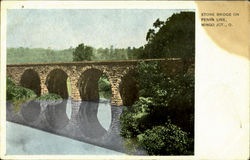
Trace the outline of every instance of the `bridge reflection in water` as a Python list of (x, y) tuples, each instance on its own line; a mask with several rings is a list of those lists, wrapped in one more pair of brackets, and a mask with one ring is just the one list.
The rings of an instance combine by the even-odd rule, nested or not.
[[(66, 137), (85, 142), (116, 151), (125, 153), (126, 151), (123, 144), (123, 138), (119, 135), (120, 131), (120, 126), (119, 117), (122, 112), (123, 107), (119, 106), (119, 107), (110, 105), (110, 100), (100, 99), (99, 102), (81, 101), (76, 101), (70, 100), (52, 101), (30, 101), (26, 103), (21, 105), (20, 111), (16, 112), (14, 110), (14, 106), (9, 102), (7, 102), (7, 120), (13, 122), (28, 126)], [(134, 154), (145, 154), (145, 151), (139, 151)]]

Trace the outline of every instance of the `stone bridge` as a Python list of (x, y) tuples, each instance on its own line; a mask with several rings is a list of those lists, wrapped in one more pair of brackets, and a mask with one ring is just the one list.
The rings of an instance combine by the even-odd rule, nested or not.
[[(110, 82), (111, 86), (112, 93), (111, 100), (111, 104), (116, 106), (129, 105), (133, 103), (137, 99), (137, 94), (136, 83), (133, 77), (135, 72), (134, 72), (138, 63), (138, 60), (122, 60), (118, 61), (86, 61), (78, 62), (56, 63), (45, 63), (23, 64), (7, 64), (7, 75), (13, 79), (16, 84), (30, 89), (34, 91), (39, 96), (43, 94), (50, 93), (55, 93), (60, 95), (64, 99), (68, 99), (67, 82), (67, 78), (69, 78), (71, 83), (71, 94), (72, 100), (82, 100), (86, 101), (97, 100), (99, 99), (98, 84), (99, 79), (102, 74), (106, 74)], [(181, 59), (155, 59), (151, 60), (145, 60), (146, 62), (153, 61), (158, 61), (162, 62), (165, 67), (167, 73), (171, 74), (175, 72), (179, 72), (183, 70), (183, 63)]]

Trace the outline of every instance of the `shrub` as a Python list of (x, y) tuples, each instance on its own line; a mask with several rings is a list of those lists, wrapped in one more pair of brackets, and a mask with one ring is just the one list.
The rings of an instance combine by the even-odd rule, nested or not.
[(139, 145), (146, 149), (148, 154), (151, 155), (181, 155), (186, 154), (188, 153), (187, 148), (188, 150), (189, 140), (186, 132), (182, 131), (179, 127), (173, 124), (169, 121), (163, 126), (156, 126), (151, 129), (147, 129), (144, 133), (138, 135), (138, 141)]
[(111, 97), (111, 86), (109, 81), (106, 75), (104, 73), (100, 78), (98, 82), (98, 85), (100, 97), (102, 97), (108, 99)]
[(47, 93), (49, 94), (44, 94), (39, 97), (38, 97), (34, 100), (62, 100), (62, 97), (59, 95), (52, 93)]
[(12, 80), (11, 78), (7, 77), (7, 84), (6, 97), (7, 101), (11, 101), (13, 103), (15, 111), (16, 112), (20, 111), (20, 107), (19, 107), (21, 104), (26, 102), (36, 97), (36, 96), (35, 92), (29, 89), (23, 87), (17, 86), (15, 84)]
[(32, 90), (22, 87), (14, 85), (16, 84), (10, 79), (12, 78), (7, 77), (7, 90), (6, 92), (7, 100), (12, 101), (14, 100), (27, 99), (34, 97), (36, 97), (36, 94)]

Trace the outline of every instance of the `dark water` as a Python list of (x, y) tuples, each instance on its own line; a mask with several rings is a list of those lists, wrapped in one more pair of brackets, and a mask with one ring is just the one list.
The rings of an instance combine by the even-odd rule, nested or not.
[[(68, 154), (103, 155), (120, 155), (124, 153), (122, 153), (111, 150), (93, 145), (53, 134), (21, 125), (11, 122), (7, 122), (6, 126), (7, 132), (7, 140), (6, 144), (7, 150), (7, 154), (14, 155), (12, 154), (17, 154), (21, 155), (26, 154)], [(97, 118), (93, 123), (98, 124), (98, 128), (92, 128), (88, 129), (92, 132), (88, 132), (89, 136), (94, 135), (94, 131), (98, 129), (98, 134), (102, 134), (101, 130), (105, 133), (109, 129), (111, 122), (111, 106), (109, 101), (102, 98), (96, 107), (92, 107), (90, 111), (86, 110), (84, 112), (80, 110), (79, 114), (89, 112), (93, 113), (97, 112)], [(57, 113), (59, 118), (54, 120), (50, 120), (51, 126), (60, 128), (67, 124), (72, 112), (71, 107), (71, 101), (68, 99), (66, 107), (66, 113)], [(35, 106), (34, 108), (24, 108), (22, 112), (24, 114), (28, 114), (31, 116), (25, 116), (27, 121), (35, 121), (36, 117), (40, 112), (40, 108)], [(54, 110), (53, 106), (48, 106), (49, 113), (51, 114)], [(48, 114), (47, 117), (49, 120), (52, 116)], [(86, 120), (82, 118), (82, 123), (86, 122)], [(65, 119), (59, 123), (57, 121), (62, 120), (60, 119)], [(29, 114), (28, 110), (34, 114)], [(89, 116), (90, 121), (92, 116)], [(86, 131), (86, 129), (82, 131)]]

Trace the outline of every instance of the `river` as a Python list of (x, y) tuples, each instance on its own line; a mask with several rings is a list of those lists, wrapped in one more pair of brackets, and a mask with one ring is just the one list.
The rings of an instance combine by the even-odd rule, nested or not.
[[(49, 154), (53, 154), (90, 155), (121, 155), (125, 154), (111, 150), (93, 145), (75, 140), (61, 136), (36, 129), (10, 122), (7, 121), (6, 126), (7, 133), (6, 144), (6, 155), (21, 155), (28, 154), (26, 155)], [(99, 103), (98, 111), (97, 116), (99, 121), (103, 128), (108, 129), (111, 123), (111, 106), (109, 101), (105, 99), (101, 99)], [(67, 103), (66, 113), (69, 118), (71, 114), (71, 100), (69, 99)]]

